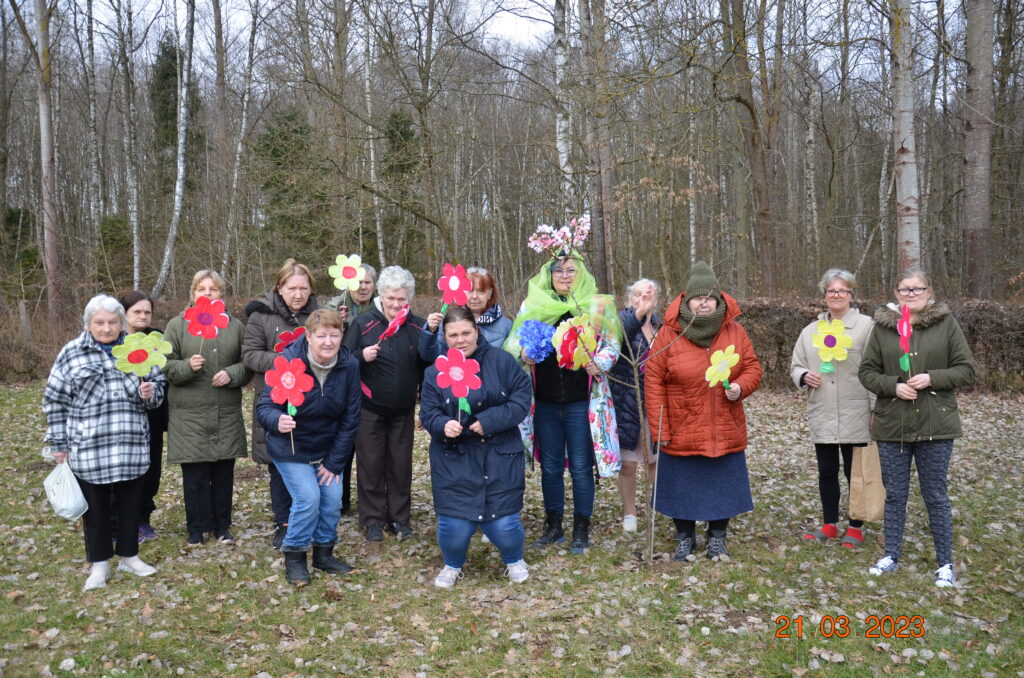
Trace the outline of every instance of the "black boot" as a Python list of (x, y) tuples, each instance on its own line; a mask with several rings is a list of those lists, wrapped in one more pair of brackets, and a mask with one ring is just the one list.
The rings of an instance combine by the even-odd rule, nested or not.
[(272, 540), (272, 547), (277, 550), (280, 550), (287, 533), (287, 524), (277, 524), (275, 527), (275, 531)]
[(310, 575), (307, 568), (307, 551), (284, 551), (286, 577), (288, 582), (299, 587), (306, 585), (310, 582)]
[(707, 533), (708, 546), (707, 557), (713, 560), (728, 560), (729, 555), (726, 549), (726, 529), (714, 530), (709, 529)]
[(590, 517), (579, 514), (574, 514), (574, 520), (570, 553), (583, 554), (590, 545), (589, 535)]
[(565, 541), (562, 524), (563, 512), (547, 511), (546, 516), (545, 530), (540, 538), (533, 542), (532, 547), (537, 548), (542, 548), (552, 543), (560, 543)]
[(692, 562), (694, 559), (693, 553), (695, 542), (695, 534), (691, 532), (676, 532), (677, 547), (673, 559), (677, 561), (688, 561)]
[(313, 551), (312, 566), (317, 569), (324, 571), (331, 574), (345, 574), (352, 571), (354, 568), (346, 563), (335, 558), (333, 555), (334, 544), (317, 544), (313, 543)]

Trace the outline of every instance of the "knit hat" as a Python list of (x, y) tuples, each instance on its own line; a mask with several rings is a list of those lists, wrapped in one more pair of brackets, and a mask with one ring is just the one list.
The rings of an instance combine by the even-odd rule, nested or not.
[(698, 261), (692, 268), (685, 289), (686, 295), (683, 300), (685, 305), (695, 297), (709, 296), (715, 299), (720, 307), (724, 303), (718, 279), (710, 265), (703, 261)]

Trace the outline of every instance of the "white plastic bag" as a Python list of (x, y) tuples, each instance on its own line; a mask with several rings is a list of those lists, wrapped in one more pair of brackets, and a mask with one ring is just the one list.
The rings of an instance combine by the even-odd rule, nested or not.
[(64, 462), (57, 465), (44, 481), (44, 487), (48, 498), (58, 516), (71, 520), (78, 520), (88, 509), (87, 503), (75, 477), (68, 463)]

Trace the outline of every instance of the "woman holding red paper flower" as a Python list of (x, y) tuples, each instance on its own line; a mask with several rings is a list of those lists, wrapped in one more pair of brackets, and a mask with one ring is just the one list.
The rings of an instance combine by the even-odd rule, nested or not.
[[(532, 419), (524, 420), (525, 438), (529, 446), (535, 433), (542, 471), (541, 481), (546, 514), (545, 531), (532, 545), (538, 549), (565, 540), (562, 524), (565, 504), (564, 473), (567, 459), (572, 482), (574, 522), (570, 550), (578, 555), (590, 547), (589, 531), (595, 493), (594, 466), (605, 470), (601, 475), (617, 473), (619, 465), (619, 445), (610, 388), (604, 375), (618, 359), (621, 329), (613, 297), (597, 293), (596, 281), (586, 268), (579, 252), (563, 250), (529, 280), (527, 294), (504, 348), (533, 373), (535, 402)], [(531, 357), (532, 351), (521, 341), (520, 330), (531, 319), (558, 328), (552, 341), (559, 347), (538, 362)]]
[(663, 327), (653, 342), (645, 376), (645, 406), (650, 427), (659, 448), (654, 509), (674, 519), (677, 544), (674, 559), (692, 562), (697, 521), (707, 521), (707, 558), (717, 560), (727, 557), (726, 536), (730, 518), (754, 509), (746, 461), (747, 434), (743, 400), (758, 388), (763, 372), (746, 331), (736, 320), (741, 313), (737, 300), (723, 292), (712, 268), (702, 260), (693, 265), (685, 290), (668, 306)]
[(962, 432), (954, 390), (974, 382), (973, 358), (963, 332), (945, 303), (936, 303), (927, 274), (914, 269), (901, 275), (895, 289), (896, 302), (881, 308), (875, 313), (875, 327), (868, 341), (859, 370), (859, 379), (876, 397), (871, 425), (871, 437), (878, 442), (883, 484), (886, 490), (884, 521), (886, 554), (868, 571), (875, 576), (897, 569), (902, 547), (912, 460), (916, 463), (922, 497), (927, 509), (937, 562), (935, 586), (950, 587), (956, 584), (952, 555), (952, 518), (947, 489), (948, 468), (954, 441)]
[[(493, 347), (501, 348), (507, 338), (513, 322), (505, 315), (499, 302), (500, 294), (498, 287), (491, 273), (486, 269), (478, 267), (470, 267), (466, 272), (466, 277), (473, 287), (463, 293), (465, 298), (461, 300), (453, 298), (450, 303), (465, 305), (472, 313), (482, 338)], [(444, 315), (438, 311), (427, 316), (425, 329), (421, 336), (419, 348), (421, 357), (425, 362), (432, 362), (447, 349), (443, 333), (438, 331)]]
[(517, 583), (527, 580), (529, 572), (523, 557), (525, 535), (520, 519), (525, 487), (525, 461), (518, 426), (530, 409), (531, 381), (511, 356), (483, 341), (472, 310), (457, 306), (447, 309), (442, 326), (449, 351), (427, 370), (422, 389), (420, 421), (431, 436), (430, 457), (433, 500), (438, 519), (437, 539), (444, 558), (444, 567), (433, 583), (440, 588), (451, 588), (461, 576), (470, 540), (479, 526), (500, 551), (510, 580)]
[(216, 271), (202, 270), (195, 274), (190, 288), (194, 304), (167, 324), (166, 339), (173, 345), (165, 369), (170, 386), (169, 392), (170, 412), (167, 461), (182, 465), (184, 498), (189, 546), (196, 546), (205, 542), (205, 533), (211, 533), (219, 541), (232, 544), (231, 523), (234, 463), (237, 458), (246, 457), (247, 441), (241, 409), (242, 389), (251, 379), (252, 371), (243, 364), (241, 356), (244, 327), (240, 321), (227, 315), (222, 297), (227, 284)]
[(398, 266), (390, 266), (381, 271), (378, 286), (380, 307), (358, 316), (345, 332), (344, 344), (359, 362), (362, 382), (362, 408), (359, 431), (356, 438), (357, 480), (360, 525), (369, 542), (382, 541), (384, 528), (393, 530), (400, 541), (410, 537), (413, 433), (416, 398), (425, 365), (418, 354), (418, 343), (423, 323), (422, 319), (409, 313), (408, 307), (415, 291), (415, 280), (410, 272)]
[(283, 479), (293, 500), (281, 549), (284, 554), (287, 580), (296, 585), (308, 584), (307, 553), (312, 545), (313, 567), (332, 574), (348, 573), (352, 568), (332, 555), (336, 543), (342, 496), (341, 476), (351, 456), (360, 416), (359, 364), (342, 345), (344, 324), (340, 316), (330, 309), (318, 309), (306, 321), (306, 332), (284, 349), (284, 355), (275, 357), (274, 368), (266, 373), (266, 385), (257, 402), (256, 415), (267, 434), (267, 452)]
[[(317, 298), (312, 292), (316, 281), (307, 266), (288, 258), (277, 273), (275, 286), (258, 299), (249, 303), (245, 310), (248, 317), (242, 348), (242, 362), (253, 371), (256, 394), (261, 394), (265, 385), (264, 374), (273, 367), (274, 359), (281, 353), (278, 349), (282, 333), (291, 332), (304, 325), (309, 316), (318, 306)], [(275, 548), (279, 548), (285, 534), (291, 506), (291, 498), (282, 478), (266, 452), (265, 431), (254, 415), (252, 427), (252, 460), (268, 467), (271, 504), (276, 530), (271, 542)], [(258, 398), (252, 403), (255, 410)]]

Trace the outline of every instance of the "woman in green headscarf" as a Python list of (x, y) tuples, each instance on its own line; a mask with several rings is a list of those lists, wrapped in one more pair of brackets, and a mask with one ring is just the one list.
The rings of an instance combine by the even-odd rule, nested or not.
[[(578, 251), (564, 252), (546, 263), (528, 283), (527, 295), (504, 347), (533, 373), (535, 407), (523, 425), (525, 438), (540, 459), (546, 518), (545, 532), (532, 546), (539, 548), (564, 540), (562, 521), (565, 506), (564, 473), (567, 458), (572, 482), (574, 520), (571, 547), (571, 553), (583, 553), (589, 546), (589, 525), (594, 503), (595, 483), (592, 469), (595, 463), (602, 478), (614, 475), (620, 467), (617, 429), (609, 386), (606, 376), (618, 357), (621, 329), (613, 297), (597, 293), (596, 281), (586, 268)], [(556, 350), (539, 361), (532, 360), (521, 341), (520, 332), (525, 322), (533, 320), (557, 328), (552, 343)]]

